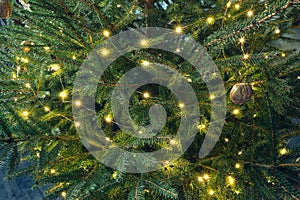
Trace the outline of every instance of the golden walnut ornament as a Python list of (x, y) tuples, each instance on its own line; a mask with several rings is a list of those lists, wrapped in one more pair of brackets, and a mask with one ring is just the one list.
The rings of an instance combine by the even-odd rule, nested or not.
[(248, 83), (238, 83), (233, 86), (230, 92), (230, 98), (233, 103), (238, 105), (242, 105), (249, 101), (250, 100), (253, 93), (253, 91), (251, 87)]
[(10, 0), (0, 0), (0, 18), (5, 19), (10, 17), (12, 13), (12, 6), (10, 2)]

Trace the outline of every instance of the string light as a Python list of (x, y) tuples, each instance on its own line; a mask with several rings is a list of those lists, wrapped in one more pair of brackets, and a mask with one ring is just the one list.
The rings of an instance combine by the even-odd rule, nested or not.
[(186, 80), (191, 83), (193, 81), (191, 80), (193, 79), (189, 78)]
[(26, 83), (25, 86), (27, 88), (31, 88), (31, 84), (30, 83)]
[(206, 125), (204, 124), (201, 124), (197, 127), (201, 130), (206, 128)]
[(104, 37), (109, 37), (110, 36), (110, 32), (108, 30), (104, 30), (103, 33)]
[(120, 8), (122, 6), (119, 4), (117, 4), (117, 7)]
[(230, 185), (234, 185), (235, 183), (235, 178), (231, 176), (227, 176), (226, 180), (227, 178), (227, 183)]
[(80, 127), (80, 122), (75, 122), (75, 127)]
[(239, 4), (235, 4), (234, 6), (236, 10), (239, 10), (240, 9), (240, 5)]
[(212, 190), (209, 190), (208, 194), (210, 195), (214, 195), (215, 191), (214, 193), (214, 190), (210, 189)]
[(82, 106), (82, 102), (80, 100), (76, 100), (74, 103), (74, 105), (78, 107)]
[(44, 46), (46, 47), (43, 47), (45, 51), (51, 50), (50, 49), (50, 47), (48, 46)]
[(241, 165), (240, 163), (236, 163), (235, 166), (236, 169), (238, 169), (242, 166)]
[(300, 76), (298, 76), (297, 79), (300, 80)]
[(248, 54), (244, 54), (243, 56), (243, 60), (244, 58), (245, 60), (250, 58), (250, 55)]
[(147, 92), (143, 93), (143, 95), (144, 98), (149, 98), (150, 96), (151, 95)]
[(61, 65), (59, 64), (52, 64), (47, 67), (50, 68), (50, 70), (54, 71), (58, 71), (60, 69)]
[(212, 93), (209, 97), (210, 100), (214, 100), (216, 96), (213, 94)]
[(247, 17), (252, 17), (254, 14), (255, 13), (251, 10), (250, 9), (247, 13)]
[(150, 64), (150, 62), (145, 60), (143, 60), (142, 63), (142, 65), (147, 66), (151, 65)]
[(111, 123), (112, 122), (112, 118), (109, 116), (107, 116), (106, 115), (105, 120), (107, 123)]
[(286, 55), (284, 52), (280, 55), (283, 57), (287, 56)]
[(238, 155), (242, 155), (242, 151), (240, 151), (239, 150)]
[(27, 111), (23, 111), (22, 114), (23, 117), (27, 118), (28, 117), (30, 113)]
[(241, 37), (240, 39), (239, 37), (239, 43), (244, 44), (245, 42), (245, 37)]
[(75, 55), (73, 55), (72, 58), (74, 60), (76, 60), (77, 59)]
[(29, 59), (27, 58), (22, 57), (20, 58), (21, 62), (25, 63), (29, 63)]
[(209, 178), (210, 178), (208, 174), (204, 174), (203, 177), (205, 180), (209, 180)]
[(197, 178), (199, 182), (204, 182), (204, 180), (202, 176), (200, 176)]
[(213, 24), (215, 21), (214, 17), (211, 16), (207, 18), (206, 21), (208, 24)]
[(109, 50), (108, 50), (104, 48), (101, 50), (101, 54), (104, 56), (110, 55), (109, 54)]
[(181, 26), (177, 26), (175, 29), (175, 32), (178, 33), (182, 33), (182, 27)]
[(106, 141), (110, 141), (112, 140), (108, 137), (106, 137), (105, 139)]
[(225, 142), (229, 142), (229, 139), (227, 138), (224, 139)]
[(283, 148), (278, 152), (282, 155), (284, 155), (288, 153), (287, 149), (285, 148)]
[(168, 142), (172, 145), (176, 145), (176, 143), (177, 143), (175, 139), (172, 139)]
[(63, 101), (66, 97), (67, 99), (68, 94), (67, 91), (63, 90), (65, 91), (63, 91), (59, 93), (59, 97), (62, 98)]
[(232, 2), (230, 0), (228, 3), (227, 1), (226, 7), (229, 8), (231, 6)]
[(61, 194), (61, 196), (65, 198), (67, 194), (64, 190)]
[(51, 169), (50, 172), (52, 174), (54, 174), (56, 172), (55, 169)]
[(186, 106), (182, 103), (180, 103), (177, 105), (181, 108), (184, 108)]
[(235, 115), (238, 115), (240, 112), (240, 110), (238, 109), (234, 109), (232, 113)]
[(47, 106), (45, 106), (44, 109), (47, 113), (48, 112), (50, 111), (50, 108)]
[(140, 45), (143, 46), (148, 46), (148, 41), (146, 39), (142, 39), (140, 42)]
[(281, 30), (280, 32), (280, 29), (276, 29), (275, 32), (275, 34), (280, 34)]

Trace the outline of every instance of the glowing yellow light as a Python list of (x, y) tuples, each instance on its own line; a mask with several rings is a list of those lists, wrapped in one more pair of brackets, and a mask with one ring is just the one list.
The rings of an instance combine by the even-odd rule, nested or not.
[(239, 150), (238, 155), (242, 155), (242, 151), (240, 151)]
[(242, 37), (239, 39), (239, 43), (244, 44), (245, 42), (245, 37)]
[(214, 190), (210, 189), (212, 190), (209, 190), (208, 194), (210, 195), (214, 195), (215, 191), (214, 193)]
[(61, 194), (61, 196), (65, 198), (67, 194), (64, 190)]
[(247, 17), (252, 17), (254, 14), (255, 13), (251, 10), (250, 9), (247, 13)]
[(150, 62), (145, 60), (143, 60), (142, 63), (142, 65), (147, 66), (151, 65), (150, 64)]
[(74, 105), (78, 107), (82, 106), (82, 102), (80, 100), (76, 100), (74, 103)]
[(30, 83), (26, 83), (25, 86), (25, 87), (30, 88), (31, 88), (31, 84)]
[(284, 57), (287, 55), (284, 53), (282, 53), (281, 56)]
[(228, 8), (231, 6), (232, 2), (230, 0), (226, 5), (227, 9)]
[(284, 155), (288, 153), (287, 149), (286, 148), (282, 148), (279, 153), (282, 155)]
[(109, 116), (107, 116), (106, 115), (105, 120), (107, 123), (111, 123), (112, 122), (112, 118)]
[(207, 18), (206, 21), (208, 24), (213, 24), (215, 21), (214, 17), (211, 16)]
[(23, 47), (22, 50), (23, 52), (27, 53), (31, 50), (30, 47)]
[(175, 28), (175, 32), (177, 33), (181, 33), (182, 31), (182, 27), (178, 26)]
[(76, 60), (77, 59), (75, 55), (73, 55), (72, 58), (74, 60)]
[(209, 97), (210, 100), (213, 100), (217, 97), (213, 94), (211, 94)]
[(107, 140), (105, 141), (111, 141), (109, 137), (104, 138)]
[(201, 124), (197, 126), (199, 127), (198, 128), (201, 130), (201, 129), (205, 129), (206, 127), (206, 125), (205, 124)]
[(300, 76), (298, 76), (297, 79), (300, 80)]
[(209, 178), (210, 178), (208, 174), (204, 174), (203, 177), (205, 180), (209, 180)]
[(147, 188), (145, 191), (145, 192), (149, 193), (150, 192)]
[(54, 71), (58, 71), (60, 69), (61, 65), (59, 64), (52, 64), (47, 67), (50, 68), (50, 70)]
[(254, 118), (257, 117), (257, 114), (254, 114), (253, 116)]
[(143, 93), (143, 95), (144, 98), (149, 98), (150, 96), (151, 95), (147, 92)]
[(227, 138), (224, 139), (225, 142), (229, 142), (229, 139)]
[(117, 7), (120, 8), (122, 6), (119, 4), (117, 4)]
[(186, 106), (182, 103), (180, 103), (177, 105), (181, 108), (184, 108)]
[(75, 127), (80, 127), (80, 122), (75, 122)]
[(276, 29), (275, 32), (276, 34), (280, 34), (281, 30), (280, 32), (280, 29)]
[(54, 174), (56, 172), (55, 169), (51, 169), (50, 172), (52, 174)]
[(48, 112), (50, 111), (50, 108), (47, 106), (45, 106), (44, 109), (47, 113)]
[(235, 184), (235, 178), (231, 176), (227, 176), (227, 182), (230, 186), (231, 185)]
[(199, 182), (204, 182), (204, 181), (203, 177), (200, 176), (197, 178)]
[(27, 58), (22, 57), (20, 58), (21, 62), (28, 63), (29, 63), (29, 59)]
[(248, 54), (244, 54), (243, 56), (243, 60), (244, 58), (245, 60), (250, 58), (250, 55)]
[(140, 42), (140, 45), (143, 46), (148, 46), (148, 41), (146, 39), (142, 39)]
[(177, 143), (175, 139), (172, 139), (169, 141), (171, 145), (176, 145), (176, 143)]
[(45, 51), (51, 50), (50, 49), (50, 47), (48, 46), (44, 46), (46, 47), (43, 47)]
[(59, 97), (63, 99), (64, 100), (68, 95), (69, 94), (65, 91), (63, 91), (59, 93)]
[(104, 56), (110, 55), (109, 54), (109, 50), (108, 50), (104, 48), (101, 50), (101, 54)]
[(232, 113), (235, 115), (238, 115), (240, 112), (240, 110), (238, 109), (234, 109)]
[(22, 113), (23, 117), (28, 117), (30, 113), (27, 111), (23, 111)]
[(108, 30), (104, 30), (103, 33), (104, 37), (109, 37), (110, 36), (110, 32)]
[(240, 5), (238, 4), (236, 4), (234, 5), (235, 9), (239, 10), (240, 9)]
[(238, 170), (241, 166), (241, 164), (237, 163), (235, 165), (236, 170), (237, 168)]
[(190, 78), (187, 79), (188, 82), (192, 82), (192, 79)]

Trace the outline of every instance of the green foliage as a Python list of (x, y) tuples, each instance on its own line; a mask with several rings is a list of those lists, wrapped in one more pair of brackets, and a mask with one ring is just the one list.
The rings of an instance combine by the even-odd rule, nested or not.
[[(25, 174), (30, 174), (35, 178), (36, 186), (49, 185), (45, 199), (56, 199), (64, 194), (66, 199), (128, 199), (136, 200), (151, 199), (155, 200), (170, 199), (299, 199), (299, 146), (284, 151), (290, 138), (299, 135), (300, 103), (300, 67), (299, 53), (292, 50), (283, 51), (272, 46), (271, 43), (299, 23), (299, 7), (287, 0), (272, 0), (260, 1), (256, 0), (236, 1), (214, 0), (209, 1), (183, 0), (169, 0), (145, 1), (129, 0), (103, 1), (81, 0), (77, 1), (63, 0), (29, 0), (32, 11), (24, 10), (22, 6), (15, 4), (13, 16), (7, 20), (7, 26), (1, 27), (0, 42), (0, 169), (7, 168), (9, 179)], [(206, 74), (199, 74), (191, 65), (173, 53), (149, 49), (130, 52), (114, 61), (101, 77), (86, 79), (87, 83), (98, 81), (96, 104), (97, 119), (108, 138), (115, 144), (126, 150), (141, 152), (150, 152), (170, 145), (170, 139), (175, 136), (180, 123), (181, 115), (177, 97), (167, 88), (153, 84), (142, 86), (130, 98), (130, 114), (134, 122), (139, 125), (148, 125), (150, 119), (148, 113), (150, 107), (155, 104), (163, 105), (167, 113), (166, 126), (154, 137), (140, 139), (123, 133), (115, 123), (107, 123), (104, 118), (111, 113), (111, 92), (121, 76), (134, 67), (141, 65), (143, 60), (164, 64), (179, 71), (187, 78), (191, 79), (190, 83), (197, 95), (201, 116), (199, 133), (190, 147), (181, 158), (172, 163), (168, 163), (158, 171), (141, 174), (128, 174), (108, 168), (97, 161), (83, 145), (76, 130), (77, 125), (72, 114), (71, 95), (75, 78), (85, 74), (76, 74), (83, 61), (91, 50), (106, 39), (102, 30), (109, 30), (112, 35), (137, 27), (154, 26), (172, 28), (182, 25), (184, 33), (204, 45), (217, 65), (223, 78), (228, 97), (226, 123), (219, 141), (207, 157), (199, 159), (197, 155), (209, 126), (211, 108), (209, 92), (205, 84)], [(229, 99), (230, 90), (235, 83), (246, 82), (252, 85), (253, 95), (250, 101), (241, 106), (235, 105)], [(126, 159), (122, 162), (113, 160), (122, 170), (126, 169), (131, 161)], [(92, 88), (86, 86), (78, 91), (83, 94), (91, 94)], [(227, 182), (228, 176), (234, 177), (235, 181), (232, 185)], [(254, 11), (254, 17), (245, 17), (250, 9)], [(145, 91), (151, 93), (151, 98), (142, 98)], [(206, 21), (208, 17), (215, 17), (211, 24)], [(61, 91), (66, 92), (67, 96), (61, 99)], [(92, 146), (100, 145), (95, 141), (89, 141)], [(280, 27), (281, 35), (273, 32)], [(240, 110), (238, 114), (233, 113), (234, 108)], [(240, 42), (241, 37), (245, 37), (245, 43)], [(139, 161), (146, 163), (146, 158)], [(111, 152), (111, 160), (115, 157)], [(238, 10), (236, 4), (241, 5)]]

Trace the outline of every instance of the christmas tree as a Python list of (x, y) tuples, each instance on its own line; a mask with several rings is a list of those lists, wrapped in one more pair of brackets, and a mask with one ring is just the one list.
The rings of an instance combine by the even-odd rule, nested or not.
[(299, 143), (295, 139), (300, 133), (300, 86), (300, 58), (298, 49), (280, 49), (273, 43), (292, 31), (299, 26), (299, 0), (213, 0), (207, 1), (187, 0), (77, 0), (34, 0), (13, 2), (0, 0), (1, 27), (0, 68), (1, 95), (0, 130), (1, 159), (0, 168), (8, 170), (7, 178), (14, 178), (26, 173), (32, 175), (37, 186), (46, 185), (45, 199), (263, 199), (300, 199), (300, 162)]

